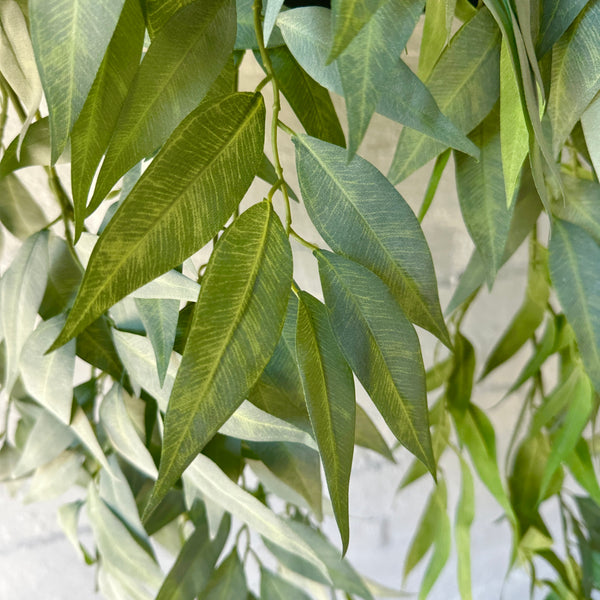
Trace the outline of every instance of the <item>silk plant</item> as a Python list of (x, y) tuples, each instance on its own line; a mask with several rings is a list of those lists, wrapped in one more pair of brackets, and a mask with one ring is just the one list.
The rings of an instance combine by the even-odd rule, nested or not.
[[(351, 544), (348, 495), (355, 444), (389, 459), (409, 451), (415, 462), (402, 473), (400, 490), (425, 476), (430, 490), (404, 564), (405, 577), (428, 556), (418, 597), (426, 598), (455, 548), (460, 598), (471, 599), (470, 532), (476, 511), (474, 481), (486, 487), (513, 536), (504, 570), (525, 568), (534, 590), (549, 599), (585, 599), (600, 588), (600, 507), (595, 426), (600, 378), (600, 0), (333, 0), (331, 8), (274, 0), (0, 0), (0, 221), (11, 252), (0, 282), (2, 399), (6, 411), (0, 453), (0, 477), (31, 500), (51, 499), (77, 487), (80, 499), (61, 505), (59, 519), (80, 558), (93, 566), (98, 589), (106, 599), (371, 599), (393, 592), (366, 580), (343, 557)], [(459, 208), (475, 249), (447, 307), (442, 312), (431, 253), (421, 227), (449, 161), (454, 166)], [(478, 357), (462, 325), (473, 301), (522, 244), (529, 248), (528, 278), (521, 307), (498, 339)], [(478, 398), (478, 383), (521, 350), (523, 367), (502, 396), (521, 390), (521, 411), (506, 451), (498, 454), (494, 424)], [(403, 125), (387, 175), (358, 153), (375, 112)], [(417, 216), (394, 186), (432, 161), (430, 181)], [(392, 450), (355, 397), (359, 381), (398, 443)], [(256, 59), (265, 75), (254, 91), (239, 91), (239, 69)], [(41, 208), (30, 181), (41, 173), (56, 204), (55, 219)], [(312, 295), (292, 278), (300, 261), (320, 280), (322, 294)], [(417, 72), (408, 68), (403, 51), (419, 22), (422, 30)], [(425, 366), (415, 326), (439, 340), (435, 361)], [(292, 218), (292, 202), (306, 212), (319, 235), (306, 240)], [(297, 179), (283, 169), (279, 144), (294, 142)], [(329, 541), (320, 530), (324, 512), (334, 517), (340, 537)], [(453, 458), (460, 463), (460, 479), (450, 479), (439, 463)], [(91, 525), (93, 544), (85, 546), (79, 539), (79, 518)], [(293, 128), (280, 110), (285, 97), (302, 127)], [(247, 192), (256, 177), (267, 183), (262, 201)], [(540, 508), (555, 506), (556, 522), (548, 522)], [(172, 558), (158, 563), (157, 547)]]

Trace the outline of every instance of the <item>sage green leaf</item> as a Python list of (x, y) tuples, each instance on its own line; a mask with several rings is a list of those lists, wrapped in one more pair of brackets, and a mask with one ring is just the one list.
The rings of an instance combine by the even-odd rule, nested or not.
[(539, 39), (540, 39), (537, 49), (538, 55), (541, 57), (550, 50), (566, 31), (587, 3), (587, 0), (543, 0), (543, 4), (542, 19), (540, 25)]
[(360, 265), (342, 257), (328, 252), (318, 252), (317, 256), (325, 303), (329, 310), (332, 327), (346, 359), (370, 396), (397, 439), (434, 473), (436, 469), (430, 440), (425, 389), (425, 374), (418, 339), (414, 329), (383, 282), (374, 274)]
[(142, 472), (155, 479), (158, 473), (151, 455), (139, 437), (128, 413), (123, 398), (124, 391), (116, 382), (103, 400), (100, 409), (100, 416), (101, 422), (115, 450), (129, 462)]
[(72, 128), (84, 104), (120, 15), (124, 0), (58, 0), (50, 5), (43, 0), (31, 0), (28, 5), (32, 43), (43, 87), (48, 104), (53, 164), (63, 152)]
[(468, 409), (471, 399), (476, 358), (474, 349), (470, 341), (458, 331), (454, 339), (454, 361), (453, 368), (448, 378), (446, 388), (446, 396), (449, 407), (458, 411), (463, 412)]
[(587, 373), (597, 391), (600, 390), (600, 280), (597, 275), (597, 271), (600, 258), (600, 246), (582, 229), (570, 223), (556, 220), (554, 224), (552, 237), (549, 245), (551, 278), (566, 316), (575, 333), (579, 350)]
[(478, 161), (461, 153), (455, 152), (456, 183), (462, 216), (468, 231), (486, 266), (487, 280), (491, 286), (501, 265), (510, 227), (512, 211), (508, 206), (503, 173), (503, 159), (501, 147), (500, 122), (498, 111), (494, 109), (469, 136), (480, 149), (480, 157)]
[[(237, 34), (234, 48), (237, 51), (249, 49), (258, 50), (258, 44), (254, 25), (253, 0), (236, 0), (237, 24)], [(275, 26), (270, 36), (268, 46), (273, 47), (283, 45), (281, 34), (277, 26)]]
[(308, 134), (336, 145), (345, 146), (344, 134), (328, 91), (311, 78), (297, 62), (289, 50), (285, 46), (269, 49), (269, 56), (279, 87)]
[(221, 238), (212, 256), (204, 276), (190, 331), (165, 418), (165, 432), (158, 480), (146, 510), (148, 515), (193, 459), (241, 403), (267, 364), (276, 346), (283, 325), (292, 275), (292, 260), (291, 249), (282, 226), (269, 203), (263, 202), (252, 207), (236, 220)]
[(100, 465), (102, 467), (112, 474), (112, 470), (94, 432), (86, 414), (81, 407), (77, 407), (72, 418), (70, 426), (71, 430), (76, 434), (82, 444)]
[(154, 350), (160, 385), (163, 385), (174, 344), (179, 313), (179, 300), (173, 299), (146, 299), (136, 298), (135, 303)]
[(419, 55), (419, 59), (418, 74), (421, 79), (426, 79), (430, 74), (441, 54), (451, 34), (451, 28), (455, 12), (456, 0), (434, 0), (426, 3), (425, 10), (425, 17)]
[(163, 577), (160, 567), (138, 543), (125, 525), (112, 511), (100, 497), (93, 481), (88, 487), (86, 506), (87, 511), (97, 547), (103, 562), (119, 573), (125, 580), (138, 585), (143, 585), (144, 589), (155, 593), (160, 587)]
[(41, 323), (29, 337), (23, 346), (20, 359), (21, 378), (29, 394), (61, 421), (66, 424), (70, 423), (73, 395), (73, 379), (75, 367), (75, 339), (50, 354), (44, 354), (64, 324), (64, 316), (60, 315)]
[(597, 96), (592, 102), (581, 116), (581, 123), (587, 148), (595, 171), (597, 176), (600, 171), (600, 96)]
[[(423, 9), (424, 0), (377, 0), (377, 9), (368, 22), (354, 38), (337, 61), (346, 104), (349, 129), (349, 156), (354, 156), (365, 134), (372, 116), (376, 109), (381, 97), (394, 75), (402, 53)], [(333, 6), (334, 24), (336, 2)]]
[(547, 250), (535, 241), (531, 246), (529, 270), (525, 299), (505, 332), (497, 343), (486, 361), (481, 378), (485, 377), (496, 368), (514, 356), (527, 341), (531, 339), (538, 327), (543, 321), (550, 292), (547, 268)]
[[(430, 76), (425, 82), (440, 109), (456, 126), (462, 132), (468, 132), (478, 125), (493, 107), (499, 96), (499, 73), (500, 33), (493, 18), (487, 9), (482, 9), (460, 29), (441, 56)], [(440, 153), (448, 146), (419, 132), (407, 129), (402, 131), (388, 175), (393, 183), (397, 183)]]
[(83, 504), (81, 499), (61, 505), (57, 511), (58, 522), (68, 540), (72, 545), (81, 559), (84, 559), (86, 552), (79, 540), (78, 531), (78, 524), (80, 511)]
[(475, 515), (475, 494), (473, 477), (469, 467), (465, 460), (460, 456), (461, 472), (461, 492), (458, 504), (456, 509), (455, 528), (455, 536), (457, 556), (457, 577), (459, 590), (462, 600), (472, 600), (471, 569), (471, 546), (470, 531)]
[(210, 540), (207, 522), (201, 525), (196, 524), (196, 528), (186, 541), (161, 587), (156, 600), (192, 600), (198, 596), (207, 584), (227, 539), (230, 528), (230, 519), (228, 514), (220, 523), (218, 531), (214, 540)]
[[(167, 139), (182, 120), (194, 109), (206, 94), (226, 63), (232, 51), (235, 37), (235, 5), (233, 0), (201, 0), (188, 5), (174, 15), (158, 33), (152, 42), (132, 82), (122, 107), (100, 171), (90, 206), (90, 212), (96, 208), (119, 178), (138, 162), (151, 154)], [(178, 129), (179, 135), (175, 134), (173, 141), (179, 140), (182, 130)], [(229, 118), (222, 115), (216, 121), (225, 121)], [(206, 147), (210, 148), (211, 144), (207, 139)]]
[(552, 55), (552, 73), (550, 93), (548, 103), (548, 114), (552, 128), (553, 152), (557, 155), (574, 126), (600, 89), (600, 79), (598, 75), (600, 68), (600, 56), (596, 50), (600, 40), (600, 2), (595, 0), (590, 2), (560, 40), (555, 44)]
[(144, 0), (145, 7), (146, 21), (150, 37), (154, 38), (159, 31), (169, 20), (174, 14), (195, 0)]
[(389, 286), (394, 296), (412, 321), (433, 333), (446, 344), (450, 343), (439, 303), (436, 278), (429, 248), (414, 213), (397, 191), (375, 167), (359, 156), (348, 163), (346, 152), (340, 148), (303, 135), (295, 138), (297, 170), (302, 194), (309, 216), (323, 238), (335, 252), (341, 253), (373, 271)]
[(10, 173), (0, 179), (0, 195), (2, 199), (0, 206), (0, 221), (9, 232), (19, 239), (23, 240), (46, 226), (49, 220), (40, 208), (28, 190), (14, 173)]
[(263, 32), (265, 45), (268, 45), (270, 37), (274, 27), (278, 15), (284, 4), (284, 0), (266, 0), (264, 8), (264, 13)]
[[(200, 106), (186, 118), (143, 175), (110, 222), (95, 247), (78, 294), (64, 329), (54, 346), (60, 345), (78, 333), (110, 306), (140, 286), (177, 265), (207, 243), (225, 223), (249, 187), (262, 156), (264, 129), (264, 105), (261, 96), (241, 93), (227, 96)], [(193, 156), (192, 162), (182, 161), (181, 156)], [(236, 177), (231, 177), (231, 168), (236, 164)]]
[(310, 597), (303, 591), (265, 568), (261, 564), (260, 575), (260, 596), (262, 600), (310, 600)]
[(47, 279), (48, 267), (48, 231), (42, 231), (28, 238), (23, 244), (0, 282), (0, 328), (3, 333), (5, 349), (5, 364), (3, 386), (9, 393), (17, 378), (19, 358), (24, 344), (34, 328), (37, 313), (43, 297)]
[(566, 464), (576, 480), (586, 491), (595, 502), (600, 505), (600, 488), (595, 471), (590, 451), (587, 441), (582, 437), (577, 443), (572, 453), (565, 460)]
[(307, 292), (300, 292), (299, 297), (296, 342), (296, 349), (307, 407), (323, 463), (327, 483), (336, 519), (342, 540), (343, 554), (347, 551), (349, 536), (348, 493), (354, 447), (356, 412), (356, 407), (353, 375), (338, 346), (329, 319), (326, 307)]
[(230, 513), (242, 522), (247, 524), (252, 530), (288, 551), (305, 559), (317, 568), (328, 581), (328, 576), (324, 566), (309, 543), (303, 540), (292, 528), (293, 523), (282, 519), (276, 515), (266, 506), (230, 479), (216, 464), (203, 454), (199, 454), (191, 464), (184, 475), (184, 479), (201, 491), (204, 496)]
[(502, 166), (507, 207), (511, 207), (515, 199), (515, 194), (521, 169), (529, 149), (529, 133), (526, 122), (524, 109), (522, 104), (517, 77), (513, 67), (507, 42), (503, 40), (501, 48), (500, 65), (500, 133)]
[(369, 449), (379, 454), (391, 462), (396, 463), (392, 453), (383, 437), (375, 425), (361, 406), (357, 404), (356, 409), (355, 438), (354, 443), (359, 446)]
[[(447, 145), (477, 156), (477, 149), (440, 110), (428, 89), (403, 61), (398, 60), (393, 73), (389, 73), (389, 81), (377, 107), (377, 111), (387, 117), (441, 141)], [(321, 7), (310, 6), (283, 12), (278, 19), (286, 43), (295, 58), (313, 79), (331, 91), (343, 96), (343, 89), (337, 64), (326, 65), (331, 23), (330, 11)]]
[(64, 494), (77, 484), (77, 481), (83, 474), (82, 466), (83, 458), (78, 452), (67, 450), (54, 459), (36, 470), (32, 478), (26, 494), (22, 499), (25, 504), (36, 502), (52, 500)]
[(73, 127), (71, 138), (72, 159), (71, 164), (71, 183), (76, 225), (75, 240), (77, 240), (83, 228), (88, 196), (97, 167), (108, 145), (129, 87), (138, 69), (144, 40), (145, 24), (139, 0), (125, 0), (122, 12), (92, 86), (78, 118)]
[(330, 62), (337, 58), (359, 33), (362, 29), (372, 18), (375, 13), (385, 0), (351, 0), (347, 1), (339, 0), (333, 0), (331, 5), (332, 13), (332, 23), (333, 39), (328, 61)]
[(202, 592), (202, 598), (205, 600), (247, 600), (247, 591), (244, 569), (239, 557), (237, 548), (234, 548), (213, 573), (207, 586)]

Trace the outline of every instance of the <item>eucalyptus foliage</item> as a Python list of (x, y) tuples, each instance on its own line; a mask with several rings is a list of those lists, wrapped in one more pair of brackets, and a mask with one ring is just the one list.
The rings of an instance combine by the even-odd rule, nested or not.
[[(60, 507), (59, 520), (80, 558), (95, 567), (98, 589), (108, 599), (261, 599), (364, 598), (394, 593), (365, 580), (343, 556), (353, 543), (348, 498), (355, 444), (394, 460), (392, 450), (354, 396), (359, 381), (397, 441), (394, 451), (415, 455), (398, 491), (426, 476), (431, 490), (405, 558), (404, 577), (428, 556), (418, 597), (426, 599), (455, 548), (460, 598), (472, 599), (470, 534), (476, 513), (475, 481), (488, 489), (513, 534), (507, 569), (524, 568), (547, 599), (587, 599), (600, 588), (600, 502), (595, 425), (600, 395), (600, 0), (332, 0), (331, 8), (274, 0), (0, 0), (0, 232), (21, 244), (0, 279), (0, 363), (5, 419), (0, 446), (0, 479), (27, 487), (26, 500), (48, 499), (78, 486), (81, 498)], [(452, 155), (461, 214), (475, 248), (444, 315), (439, 301), (435, 266), (421, 225)], [(521, 306), (499, 339), (478, 357), (462, 325), (473, 300), (524, 243), (529, 249), (528, 277)], [(524, 348), (527, 361), (504, 396), (522, 390), (521, 412), (507, 451), (499, 455), (494, 424), (478, 401), (477, 384)], [(375, 112), (403, 125), (387, 176), (358, 154)], [(418, 218), (394, 186), (431, 160), (434, 167)], [(317, 299), (293, 280), (302, 244), (312, 252), (323, 295)], [(26, 183), (34, 169), (43, 170), (60, 215), (50, 222)], [(317, 245), (301, 237), (292, 220), (291, 201), (300, 202), (321, 237)], [(239, 68), (256, 59), (266, 75), (253, 92), (239, 91)], [(293, 141), (299, 189), (294, 192), (281, 162), (279, 141)], [(407, 66), (403, 51), (418, 22), (423, 26), (417, 73)], [(436, 363), (425, 366), (416, 325), (439, 339)], [(256, 177), (269, 185), (265, 199), (248, 207), (248, 190)], [(321, 522), (329, 510), (337, 524), (342, 545), (323, 536)], [(454, 453), (460, 465), (460, 481), (449, 480), (438, 463)], [(78, 525), (83, 510), (94, 534), (91, 548), (81, 544)], [(302, 132), (281, 121), (283, 97), (297, 115)], [(542, 515), (548, 502), (557, 507), (563, 534)], [(156, 543), (173, 555), (168, 573), (157, 562)], [(344, 97), (343, 126), (329, 92)], [(11, 141), (5, 126), (18, 120), (22, 128)], [(536, 567), (543, 562), (554, 576), (538, 579)], [(56, 170), (70, 162), (70, 183)], [(271, 86), (274, 102), (265, 104), (262, 91)]]

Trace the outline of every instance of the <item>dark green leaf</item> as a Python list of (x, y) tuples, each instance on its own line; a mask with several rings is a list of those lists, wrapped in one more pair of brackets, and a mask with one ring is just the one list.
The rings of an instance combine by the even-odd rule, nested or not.
[(596, 503), (600, 506), (600, 488), (588, 444), (583, 437), (577, 443), (571, 455), (566, 458), (565, 462), (574, 477)]
[(184, 7), (192, 3), (195, 0), (144, 0), (147, 26), (152, 39), (158, 32), (169, 20), (173, 15)]
[[(264, 129), (264, 105), (261, 96), (239, 93), (202, 104), (183, 122), (143, 175), (110, 222), (95, 247), (75, 303), (56, 346), (75, 335), (112, 305), (132, 291), (177, 265), (207, 243), (225, 223), (250, 185), (262, 156)], [(193, 156), (192, 162), (182, 161), (181, 156)], [(231, 176), (232, 164), (237, 165), (235, 178)]]
[(117, 381), (121, 380), (123, 376), (123, 366), (116, 350), (111, 335), (111, 330), (106, 317), (100, 317), (83, 330), (77, 337), (76, 346), (76, 352), (79, 357), (90, 364), (106, 372)]
[(346, 359), (381, 413), (387, 424), (399, 441), (427, 466), (431, 472), (435, 473), (435, 463), (432, 451), (427, 412), (424, 369), (418, 339), (416, 333), (384, 283), (374, 274), (360, 265), (342, 257), (328, 252), (319, 252), (317, 256), (325, 301), (328, 308), (333, 329)]
[(279, 220), (268, 203), (262, 202), (242, 214), (221, 238), (212, 256), (204, 276), (181, 366), (178, 372), (165, 419), (165, 432), (158, 480), (147, 509), (147, 515), (198, 453), (241, 403), (267, 364), (277, 343), (283, 324), (292, 274), (292, 259), (290, 246)]
[(356, 409), (355, 439), (354, 441), (356, 445), (369, 449), (379, 454), (390, 461), (395, 462), (393, 455), (386, 442), (375, 425), (361, 406), (357, 404)]
[(471, 399), (476, 358), (474, 349), (470, 341), (458, 332), (454, 339), (454, 365), (448, 379), (446, 390), (446, 396), (449, 406), (453, 409), (463, 412), (468, 409)]

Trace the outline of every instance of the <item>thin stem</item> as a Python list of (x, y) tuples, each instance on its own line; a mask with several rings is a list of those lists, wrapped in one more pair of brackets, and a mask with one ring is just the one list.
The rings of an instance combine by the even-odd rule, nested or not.
[(256, 87), (255, 89), (255, 93), (259, 92), (271, 81), (271, 77), (268, 75), (262, 79)]
[[(279, 181), (285, 182), (284, 176), (279, 154), (278, 143), (278, 119), (281, 108), (279, 87), (270, 58), (265, 45), (261, 20), (262, 6), (262, 0), (254, 0), (253, 5), (254, 27), (261, 59), (268, 77), (270, 78), (273, 94), (273, 107), (271, 129), (271, 143), (274, 165), (278, 180), (275, 185), (280, 186)], [(285, 226), (286, 232), (289, 236), (291, 229), (291, 210), (290, 201), (286, 185), (284, 184), (281, 188), (285, 203)], [(271, 192), (268, 197), (269, 202), (272, 198)]]
[(320, 248), (316, 245), (306, 240), (290, 227), (289, 230), (289, 235), (290, 235), (303, 245), (312, 250), (320, 250)]
[(277, 123), (278, 127), (284, 131), (286, 133), (292, 137), (298, 136), (297, 135), (297, 133), (292, 129), (284, 123), (278, 119)]

